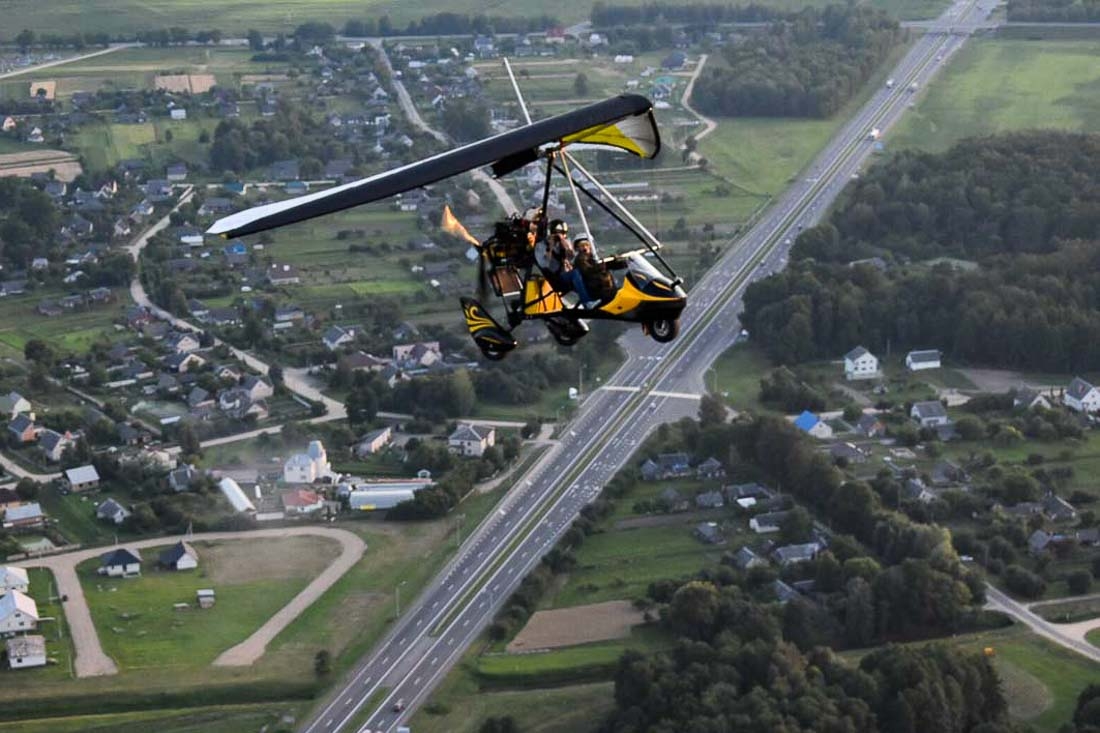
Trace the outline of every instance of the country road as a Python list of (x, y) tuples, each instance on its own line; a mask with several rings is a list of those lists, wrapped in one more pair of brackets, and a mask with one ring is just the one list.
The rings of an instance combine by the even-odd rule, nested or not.
[[(683, 93), (681, 100), (681, 105), (700, 120), (704, 126), (703, 130), (690, 137), (697, 143), (710, 134), (717, 126), (717, 122), (697, 111), (691, 104), (691, 98), (696, 82), (700, 75), (708, 58), (708, 54), (702, 54), (697, 62)], [(694, 149), (689, 156), (689, 162), (697, 162), (702, 156)]]
[(97, 51), (35, 65), (3, 73), (0, 73), (0, 80), (6, 79), (21, 75), (34, 73), (57, 66), (84, 60), (109, 54), (123, 49), (139, 47), (141, 44), (129, 43), (117, 43)]
[[(269, 642), (337, 581), (363, 556), (366, 546), (361, 538), (347, 530), (318, 526), (304, 526), (244, 531), (199, 533), (188, 536), (160, 537), (124, 543), (124, 547), (135, 550), (172, 544), (181, 539), (191, 542), (299, 536), (308, 535), (325, 537), (337, 541), (341, 546), (341, 555), (288, 603), (245, 640), (220, 655), (214, 663), (221, 666), (237, 666), (251, 664), (263, 654)], [(65, 597), (65, 614), (76, 652), (75, 669), (77, 678), (118, 674), (117, 664), (103, 651), (76, 569), (77, 564), (110, 551), (112, 547), (97, 547), (16, 562), (15, 566), (27, 568), (46, 568), (52, 571), (56, 580), (58, 595)]]
[(1047, 621), (1032, 611), (1027, 605), (1019, 603), (988, 583), (986, 588), (987, 602), (985, 608), (1002, 612), (1031, 629), (1035, 633), (1063, 647), (1080, 654), (1095, 662), (1100, 662), (1100, 649), (1085, 640), (1084, 635), (1086, 631), (1100, 626), (1100, 618), (1074, 624), (1055, 624)]

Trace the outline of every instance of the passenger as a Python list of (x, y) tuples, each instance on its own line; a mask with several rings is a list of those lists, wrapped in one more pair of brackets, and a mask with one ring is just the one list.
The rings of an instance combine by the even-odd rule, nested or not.
[(591, 241), (586, 237), (578, 237), (573, 244), (577, 253), (574, 262), (574, 272), (579, 273), (587, 294), (593, 299), (582, 301), (587, 308), (597, 308), (601, 303), (610, 301), (614, 296), (615, 289), (614, 280), (604, 264), (595, 257)]
[(550, 222), (548, 237), (544, 245), (536, 250), (536, 260), (553, 287), (562, 294), (572, 291), (576, 293), (582, 304), (591, 300), (582, 275), (573, 266), (574, 251), (568, 237), (568, 226), (564, 221), (557, 219)]

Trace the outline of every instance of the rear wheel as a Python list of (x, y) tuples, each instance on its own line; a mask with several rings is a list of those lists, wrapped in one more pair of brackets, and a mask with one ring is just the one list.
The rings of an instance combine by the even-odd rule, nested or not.
[(666, 343), (671, 341), (677, 337), (679, 333), (679, 319), (658, 319), (647, 324), (647, 330), (650, 336), (656, 341), (662, 343)]

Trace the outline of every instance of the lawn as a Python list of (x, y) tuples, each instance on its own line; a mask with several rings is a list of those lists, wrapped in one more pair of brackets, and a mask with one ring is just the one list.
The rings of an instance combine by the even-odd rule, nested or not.
[[(150, 667), (196, 667), (208, 665), (222, 651), (243, 640), (285, 604), (339, 553), (333, 542), (307, 536), (275, 540), (248, 540), (194, 543), (201, 564), (196, 572), (171, 572), (155, 570), (155, 560), (161, 548), (144, 549), (143, 577), (131, 579), (108, 579), (97, 575), (98, 558), (81, 564), (78, 569), (100, 638), (106, 652), (124, 669), (132, 670)], [(213, 587), (218, 596), (214, 609), (200, 610), (194, 607), (176, 612), (173, 603), (195, 603), (195, 590)]]
[(944, 150), (962, 138), (1032, 128), (1053, 128), (1078, 131), (1100, 131), (1100, 47), (1090, 41), (1046, 41), (975, 39), (964, 47), (937, 81), (917, 99), (916, 106), (888, 138), (891, 148), (915, 147), (935, 152)]
[(260, 705), (232, 705), (190, 709), (166, 710), (108, 715), (92, 715), (45, 719), (29, 722), (0, 723), (0, 733), (109, 733), (145, 733), (154, 729), (160, 733), (239, 733), (243, 731), (259, 730), (277, 724), (283, 715), (294, 715), (297, 708), (284, 704), (264, 704)]
[(727, 402), (735, 409), (740, 411), (747, 410), (758, 412), (768, 410), (760, 400), (760, 380), (773, 366), (769, 359), (760, 348), (749, 342), (735, 345), (722, 354), (714, 363), (713, 370), (706, 373), (706, 384), (709, 389), (716, 389), (725, 396)]
[(1073, 623), (1091, 619), (1100, 616), (1100, 598), (1092, 598), (1088, 599), (1068, 599), (1063, 602), (1046, 604), (1031, 609), (1047, 621), (1058, 623)]

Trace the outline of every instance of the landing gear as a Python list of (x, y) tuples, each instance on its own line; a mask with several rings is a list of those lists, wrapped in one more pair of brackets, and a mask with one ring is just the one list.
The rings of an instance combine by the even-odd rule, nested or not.
[(546, 319), (547, 328), (557, 343), (563, 346), (572, 346), (590, 331), (587, 324), (580, 320), (554, 317)]
[(656, 341), (660, 343), (665, 343), (670, 342), (678, 336), (680, 327), (679, 319), (658, 319), (645, 324), (645, 332), (649, 335)]

